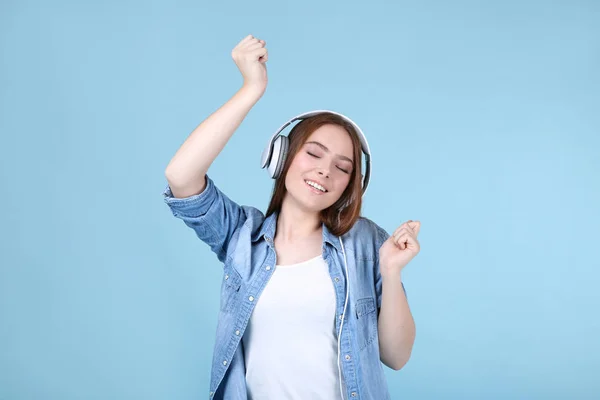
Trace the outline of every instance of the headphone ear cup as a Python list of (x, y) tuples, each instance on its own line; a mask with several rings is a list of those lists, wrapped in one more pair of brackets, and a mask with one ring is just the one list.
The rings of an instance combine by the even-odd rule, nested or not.
[(285, 165), (285, 161), (287, 157), (289, 146), (289, 139), (285, 136), (280, 136), (276, 139), (280, 142), (277, 153), (273, 153), (277, 155), (274, 159), (278, 164), (274, 166), (275, 168), (275, 173), (272, 179), (278, 179), (283, 171), (283, 166)]
[(268, 167), (268, 171), (271, 178), (276, 179), (280, 176), (284, 166), (288, 151), (289, 145), (289, 139), (285, 136), (279, 136), (275, 141), (273, 145), (273, 150)]

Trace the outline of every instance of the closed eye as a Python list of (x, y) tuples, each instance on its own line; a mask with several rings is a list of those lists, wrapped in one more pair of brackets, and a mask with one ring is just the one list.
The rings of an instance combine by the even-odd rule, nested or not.
[[(307, 151), (307, 155), (308, 154), (313, 157), (317, 158), (321, 158), (320, 157)], [(341, 168), (339, 167), (337, 167), (338, 169), (347, 174), (349, 174), (349, 171)]]

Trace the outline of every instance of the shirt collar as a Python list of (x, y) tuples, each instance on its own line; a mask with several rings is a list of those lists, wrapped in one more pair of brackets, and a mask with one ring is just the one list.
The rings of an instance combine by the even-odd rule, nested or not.
[[(275, 211), (264, 220), (258, 234), (253, 241), (257, 241), (258, 239), (263, 238), (271, 245), (273, 244), (273, 239), (275, 234), (278, 211)], [(322, 230), (323, 244), (328, 243), (334, 247), (337, 251), (341, 251), (340, 245), (338, 237), (333, 234), (327, 227), (323, 222), (322, 224)]]

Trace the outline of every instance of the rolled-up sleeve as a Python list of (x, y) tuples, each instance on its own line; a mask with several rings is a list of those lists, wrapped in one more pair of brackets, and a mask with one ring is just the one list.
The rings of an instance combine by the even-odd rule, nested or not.
[(168, 205), (174, 216), (180, 219), (189, 227), (194, 230), (197, 236), (211, 248), (221, 262), (224, 262), (230, 240), (239, 227), (244, 224), (244, 209), (218, 189), (211, 178), (206, 174), (206, 188), (199, 194), (183, 198), (174, 198), (169, 184), (163, 192), (164, 202)]

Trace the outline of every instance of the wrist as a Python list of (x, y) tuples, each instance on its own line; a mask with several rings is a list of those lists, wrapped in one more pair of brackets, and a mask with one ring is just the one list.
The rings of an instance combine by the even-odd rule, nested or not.
[(380, 271), (382, 279), (382, 281), (387, 281), (402, 282), (402, 275), (401, 271), (395, 271), (388, 269), (382, 268)]
[(256, 99), (257, 100), (261, 98), (264, 93), (266, 89), (266, 86), (261, 84), (246, 82), (245, 82), (240, 90), (243, 94)]

